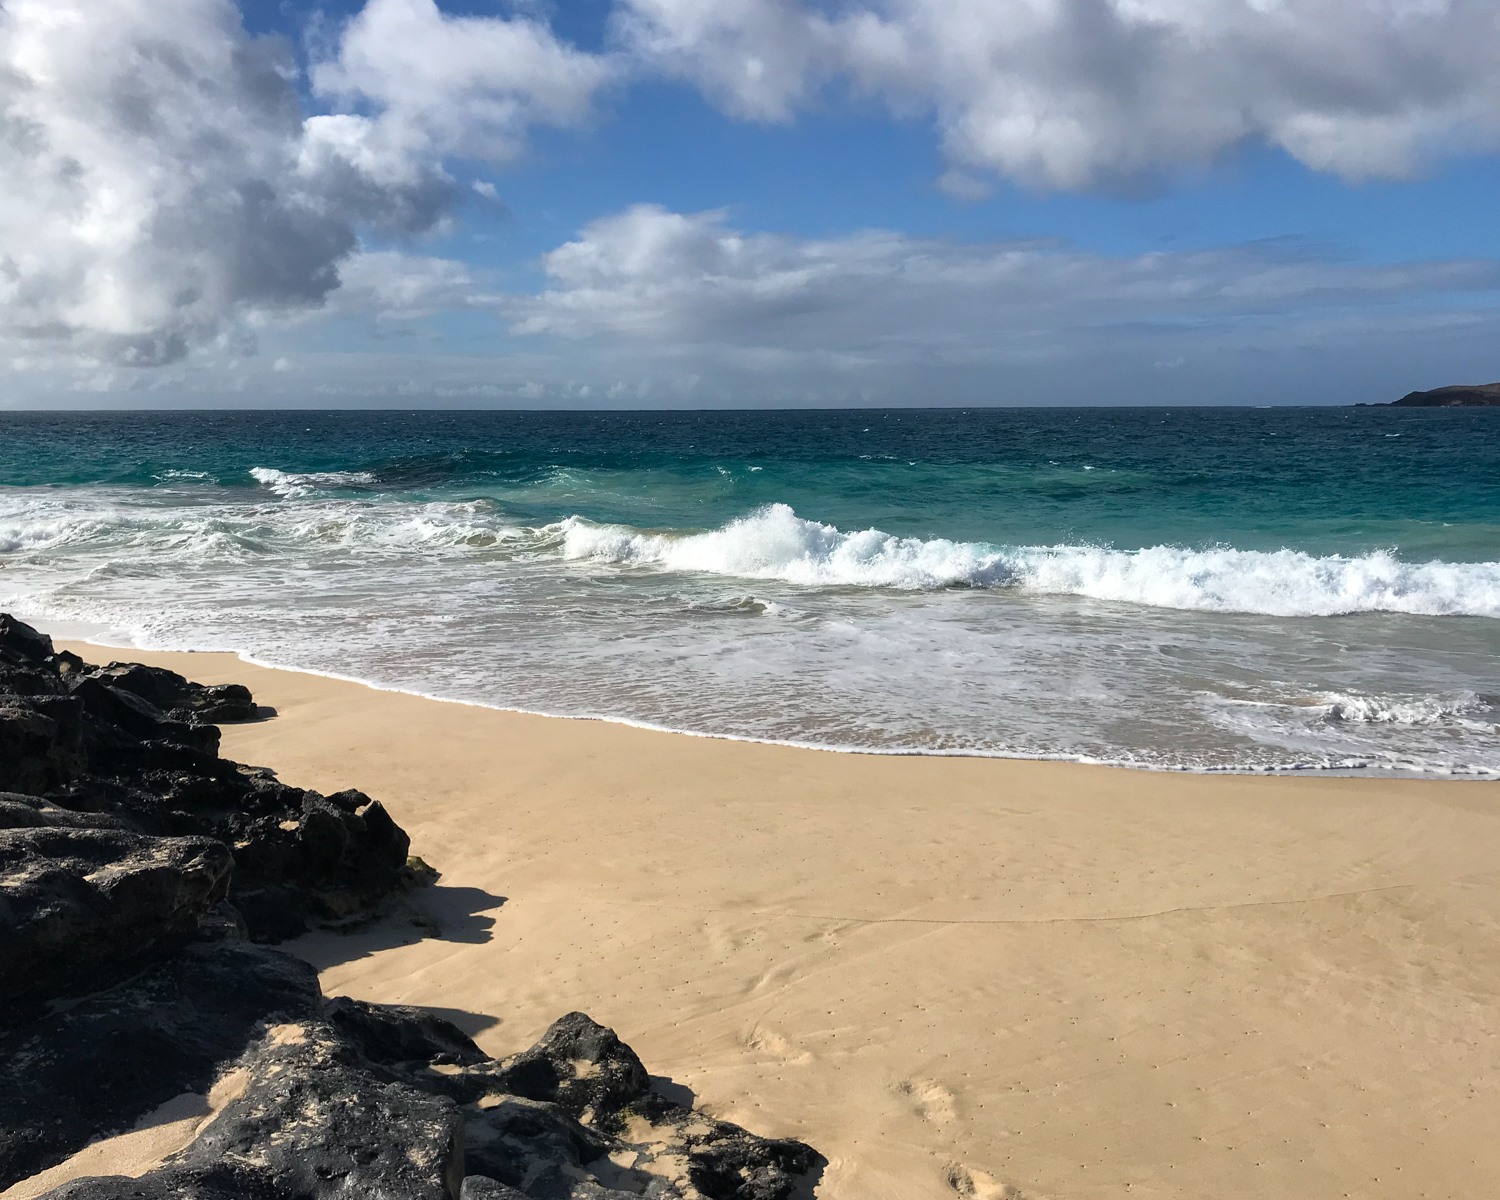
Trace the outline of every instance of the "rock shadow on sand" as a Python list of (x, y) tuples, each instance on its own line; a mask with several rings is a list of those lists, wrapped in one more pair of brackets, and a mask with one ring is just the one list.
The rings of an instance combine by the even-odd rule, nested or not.
[(483, 944), (493, 939), (494, 914), (508, 899), (477, 887), (436, 885), (407, 894), (373, 919), (348, 928), (316, 930), (282, 946), (321, 971), (391, 949), (430, 940), (467, 944)]
[(650, 1091), (675, 1105), (685, 1108), (696, 1107), (697, 1097), (692, 1088), (664, 1076), (649, 1076)]
[(502, 1024), (502, 1019), (490, 1014), (478, 1013), (462, 1009), (421, 1005), (422, 1011), (435, 1015), (451, 1023), (471, 1038), (476, 1038), (486, 1030)]

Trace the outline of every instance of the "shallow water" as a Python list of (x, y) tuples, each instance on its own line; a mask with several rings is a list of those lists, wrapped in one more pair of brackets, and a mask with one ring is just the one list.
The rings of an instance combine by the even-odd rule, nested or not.
[(1134, 409), (654, 414), (423, 413), (0, 414), (0, 605), (36, 619), (87, 623), (137, 646), (232, 649), (266, 661), (486, 704), (853, 749), (1059, 757), (1184, 769), (1386, 768), (1441, 773), (1500, 773), (1500, 411)]

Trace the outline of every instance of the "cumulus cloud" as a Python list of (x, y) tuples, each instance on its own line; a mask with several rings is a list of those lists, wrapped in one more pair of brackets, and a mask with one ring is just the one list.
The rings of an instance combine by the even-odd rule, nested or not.
[(156, 364), (180, 357), (188, 345), (216, 332), (224, 315), (242, 304), (272, 308), (316, 303), (338, 283), (333, 264), (355, 244), (348, 223), (329, 216), (297, 169), (300, 121), (282, 47), (245, 38), (233, 5), (189, 0), (83, 3), (60, 0), (11, 0), (0, 11), (0, 243), (0, 327), (15, 336), (80, 340), (105, 357), (128, 363)]
[(739, 232), (721, 210), (686, 215), (645, 204), (592, 223), (541, 261), (549, 286), (505, 303), (516, 333), (603, 338), (676, 352), (726, 351), (784, 363), (792, 356), (871, 365), (946, 361), (999, 363), (1068, 355), (1119, 342), (1205, 344), (1236, 328), (1238, 340), (1268, 339), (1267, 328), (1364, 321), (1405, 304), (1416, 310), (1443, 300), (1492, 305), (1500, 287), (1500, 262), (1468, 260), (1370, 266), (1352, 263), (1298, 242), (1275, 242), (1197, 251), (1106, 256), (1054, 242), (964, 243), (875, 231), (825, 241)]
[[(412, 235), (433, 227), (456, 192), (442, 161), (450, 153), (502, 160), (516, 152), (528, 122), (579, 120), (602, 73), (531, 20), (447, 19), (427, 0), (370, 0), (314, 74), (318, 86), (351, 110), (304, 114), (292, 49), (279, 39), (251, 38), (231, 0), (3, 0), (0, 4), (0, 325), (0, 339), (119, 365), (160, 366), (225, 337), (242, 343), (245, 323), (320, 308), (341, 283), (340, 273), (366, 232)], [(374, 259), (364, 259), (355, 281), (368, 283)]]
[[(549, 285), (535, 297), (499, 297), (460, 263), (382, 248), (439, 228), (458, 202), (498, 208), (501, 194), (490, 181), (463, 182), (475, 160), (502, 166), (523, 152), (531, 128), (588, 124), (601, 91), (631, 78), (679, 76), (738, 118), (778, 121), (847, 93), (936, 125), (950, 163), (940, 183), (954, 197), (980, 199), (998, 175), (1050, 187), (1086, 188), (1209, 160), (1245, 140), (1276, 144), (1312, 167), (1354, 177), (1410, 173), (1435, 154), (1500, 147), (1500, 6), (1492, 0), (615, 0), (610, 50), (588, 53), (558, 38), (532, 4), (489, 16), (454, 15), (431, 0), (371, 0), (314, 46), (306, 76), (287, 42), (247, 35), (234, 0), (0, 0), (0, 349), (13, 361), (161, 367), (209, 345), (236, 359), (251, 351), (246, 332), (313, 312), (417, 317), (447, 308), (503, 307), (521, 333), (689, 341), (812, 354), (816, 338), (846, 354), (978, 345), (1040, 328), (1040, 313), (1064, 313), (1048, 330), (1123, 318), (1138, 299), (1161, 320), (1184, 322), (1215, 313), (1254, 316), (1257, 290), (1288, 312), (1460, 291), (1487, 277), (1484, 263), (1367, 268), (1266, 248), (1110, 260), (1026, 243), (970, 247), (875, 233), (822, 242), (737, 233), (723, 216), (636, 208), (598, 222), (545, 259)], [(1067, 283), (1096, 298), (1052, 309)]]
[(834, 84), (883, 101), (901, 114), (931, 114), (951, 162), (1046, 187), (1085, 189), (1211, 160), (1228, 148), (1251, 140), (1279, 147), (1312, 168), (1352, 178), (1409, 176), (1435, 155), (1500, 146), (1500, 77), (1494, 68), (1500, 37), (1500, 7), (1491, 0), (856, 0), (832, 6), (811, 0), (621, 0), (618, 35), (645, 63), (692, 81), (731, 113), (768, 120), (784, 120)]
[(634, 53), (643, 72), (664, 72), (692, 81), (725, 110), (737, 116), (768, 121), (787, 121), (829, 74), (839, 69), (838, 23), (804, 7), (798, 0), (620, 0), (614, 18), (616, 37)]
[(457, 155), (501, 163), (522, 150), (527, 130), (537, 124), (576, 125), (588, 119), (596, 91), (612, 76), (610, 60), (580, 51), (559, 40), (545, 23), (531, 17), (471, 17), (446, 15), (433, 0), (370, 0), (343, 29), (333, 53), (313, 65), (311, 81), (321, 95), (339, 105), (374, 108), (376, 116), (342, 113), (314, 118), (308, 123), (313, 136), (339, 146), (373, 173), (397, 180), (428, 167), (434, 156)]
[(360, 315), (392, 320), (412, 320), (444, 311), (496, 307), (502, 302), (499, 294), (488, 290), (466, 265), (454, 260), (387, 250), (358, 252), (346, 260), (340, 267), (341, 286), (330, 298), (322, 311), (339, 316)]

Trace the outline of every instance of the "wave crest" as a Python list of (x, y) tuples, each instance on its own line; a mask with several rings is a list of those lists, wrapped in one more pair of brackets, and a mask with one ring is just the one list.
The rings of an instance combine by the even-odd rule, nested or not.
[(377, 482), (376, 476), (370, 472), (358, 471), (343, 471), (296, 473), (282, 471), (274, 468), (252, 467), (248, 472), (260, 485), (285, 498), (298, 498), (307, 496), (316, 491), (368, 486)]
[(1198, 550), (1166, 545), (1128, 551), (1083, 545), (1005, 547), (982, 543), (900, 537), (874, 529), (849, 532), (798, 517), (788, 505), (775, 503), (709, 532), (683, 535), (596, 524), (575, 516), (561, 523), (563, 553), (567, 558), (754, 579), (774, 579), (801, 585), (926, 590), (961, 586), (1007, 589), (1176, 609), (1288, 616), (1327, 616), (1366, 612), (1500, 617), (1500, 563), (1406, 563), (1384, 550), (1358, 556), (1317, 556), (1294, 550), (1267, 552), (1220, 548)]

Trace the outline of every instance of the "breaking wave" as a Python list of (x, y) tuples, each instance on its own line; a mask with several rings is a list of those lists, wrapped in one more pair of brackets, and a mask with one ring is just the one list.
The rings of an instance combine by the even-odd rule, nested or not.
[(576, 516), (561, 523), (562, 553), (571, 559), (818, 586), (919, 590), (966, 586), (1072, 596), (1163, 608), (1289, 616), (1327, 616), (1367, 612), (1500, 617), (1500, 563), (1403, 562), (1385, 550), (1357, 556), (1317, 556), (1296, 550), (1252, 551), (1224, 547), (1199, 550), (1166, 545), (1128, 551), (1089, 545), (1019, 546), (900, 537), (874, 529), (850, 532), (799, 517), (788, 505), (775, 503), (713, 531), (691, 534), (648, 532), (627, 526), (594, 524)]
[(358, 471), (343, 471), (300, 473), (286, 472), (272, 468), (252, 467), (248, 472), (260, 485), (285, 498), (301, 498), (318, 491), (335, 490), (353, 487), (366, 487), (377, 482), (376, 476), (370, 472)]

